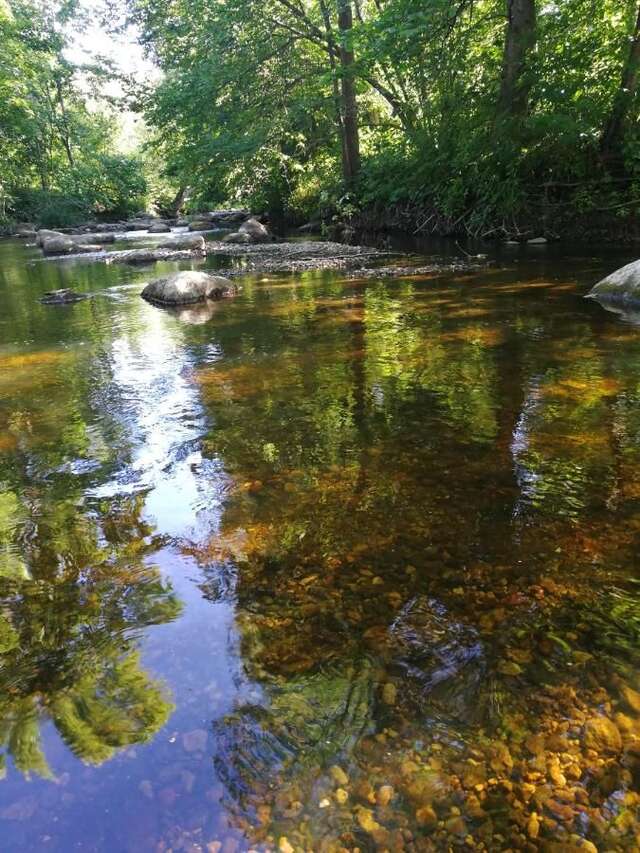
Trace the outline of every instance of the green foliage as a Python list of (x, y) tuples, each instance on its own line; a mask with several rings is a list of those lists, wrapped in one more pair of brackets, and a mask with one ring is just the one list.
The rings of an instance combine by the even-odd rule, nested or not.
[(45, 7), (29, 0), (11, 0), (4, 16), (0, 15), (0, 41), (3, 47), (0, 56), (0, 219), (30, 219), (42, 225), (70, 225), (94, 215), (126, 215), (144, 204), (146, 189), (142, 166), (138, 158), (118, 154), (116, 150), (118, 123), (112, 110), (99, 94), (106, 73), (99, 67), (78, 69), (65, 58), (66, 36), (72, 25), (73, 6), (62, 4)]
[[(544, 185), (574, 184), (608, 177), (599, 159), (600, 139), (615, 102), (637, 14), (637, 0), (571, 0), (537, 8), (537, 49), (529, 54), (523, 74), (528, 89), (528, 109), (520, 115), (501, 115), (497, 108), (504, 58), (506, 7), (502, 0), (432, 0), (418, 5), (411, 0), (361, 0), (353, 5), (355, 23), (349, 42), (355, 53), (363, 168), (356, 194), (359, 207), (405, 203), (430, 204), (449, 225), (462, 221), (469, 230), (484, 231), (493, 223), (521, 218), (539, 222), (543, 205), (568, 204), (565, 191), (543, 192)], [(330, 217), (345, 190), (340, 185), (339, 89), (341, 72), (330, 52), (336, 44), (336, 2), (317, 0), (305, 4), (271, 0), (259, 5), (245, 0), (229, 0), (214, 7), (199, 0), (174, 0), (169, 9), (159, 0), (130, 0), (131, 13), (165, 75), (157, 89), (146, 92), (141, 104), (171, 173), (179, 183), (190, 182), (194, 200), (241, 201), (296, 221), (314, 216), (323, 206)], [(637, 170), (636, 137), (637, 99), (633, 98), (625, 127), (624, 168), (631, 179)], [(589, 192), (596, 208), (607, 200), (595, 185)]]

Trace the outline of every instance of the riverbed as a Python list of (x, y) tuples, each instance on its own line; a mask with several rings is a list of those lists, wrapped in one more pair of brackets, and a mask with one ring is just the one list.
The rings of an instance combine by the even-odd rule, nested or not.
[[(125, 853), (382, 850), (631, 850), (640, 844), (640, 575), (640, 326), (581, 298), (600, 277), (633, 258), (613, 252), (550, 246), (503, 249), (485, 270), (379, 278), (338, 270), (241, 275), (242, 292), (232, 300), (170, 312), (145, 303), (138, 294), (149, 279), (176, 269), (220, 269), (236, 262), (225, 256), (138, 268), (78, 260), (44, 261), (35, 247), (3, 239), (0, 248), (0, 771), (0, 850)], [(71, 306), (46, 306), (37, 301), (47, 291), (66, 286), (92, 295)], [(434, 261), (424, 246), (423, 267)]]

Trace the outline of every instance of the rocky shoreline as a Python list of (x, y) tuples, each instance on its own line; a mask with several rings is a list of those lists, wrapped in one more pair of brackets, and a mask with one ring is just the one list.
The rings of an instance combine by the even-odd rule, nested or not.
[[(486, 268), (487, 262), (480, 263), (476, 260), (449, 262), (415, 266), (407, 264), (407, 256), (363, 246), (354, 246), (334, 242), (308, 241), (261, 244), (239, 244), (212, 241), (204, 243), (204, 248), (184, 249), (162, 247), (98, 252), (60, 256), (54, 259), (95, 261), (110, 264), (126, 264), (137, 265), (188, 260), (201, 260), (208, 256), (222, 256), (243, 260), (242, 266), (234, 266), (216, 271), (222, 275), (235, 278), (252, 273), (291, 273), (330, 270), (344, 270), (353, 278), (397, 277), (474, 271)], [(390, 258), (402, 259), (402, 264), (388, 264)]]

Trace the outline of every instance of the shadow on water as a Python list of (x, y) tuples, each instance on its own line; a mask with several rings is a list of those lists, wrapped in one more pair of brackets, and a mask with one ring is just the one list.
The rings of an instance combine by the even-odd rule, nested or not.
[[(246, 277), (241, 296), (209, 307), (163, 312), (137, 298), (152, 271), (84, 263), (37, 264), (29, 247), (1, 243), (0, 292), (8, 311), (0, 321), (0, 720), (2, 849), (144, 851), (521, 849), (628, 850), (637, 842), (640, 773), (640, 681), (637, 648), (640, 615), (636, 571), (640, 513), (640, 397), (637, 386), (640, 345), (637, 329), (580, 297), (611, 263), (608, 259), (521, 250), (474, 275), (360, 281), (335, 273)], [(59, 311), (38, 304), (39, 293), (67, 285), (99, 295)]]

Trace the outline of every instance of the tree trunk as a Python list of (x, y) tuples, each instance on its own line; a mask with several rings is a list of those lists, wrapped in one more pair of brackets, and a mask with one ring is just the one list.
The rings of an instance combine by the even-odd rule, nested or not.
[(340, 39), (339, 55), (341, 70), (342, 119), (343, 137), (343, 175), (346, 185), (352, 184), (360, 169), (360, 158), (357, 104), (353, 71), (354, 55), (350, 42), (353, 23), (352, 9), (350, 0), (338, 0), (338, 24)]
[(604, 128), (600, 143), (600, 150), (602, 158), (605, 164), (611, 166), (623, 166), (623, 154), (622, 147), (625, 128), (631, 106), (637, 91), (640, 66), (640, 8), (639, 8), (622, 74), (621, 83), (615, 97), (612, 109)]
[(179, 189), (169, 206), (168, 210), (171, 216), (176, 216), (179, 212), (184, 202), (187, 190), (187, 186), (182, 185)]
[(531, 81), (527, 71), (527, 61), (536, 44), (536, 9), (535, 0), (507, 0), (507, 26), (504, 49), (502, 75), (498, 111), (504, 117), (520, 117), (526, 115), (528, 110)]
[(71, 145), (69, 124), (63, 95), (62, 86), (60, 79), (56, 77), (55, 82), (59, 106), (61, 110), (62, 120), (62, 128), (61, 137), (65, 150), (69, 164), (73, 169), (75, 165)]

